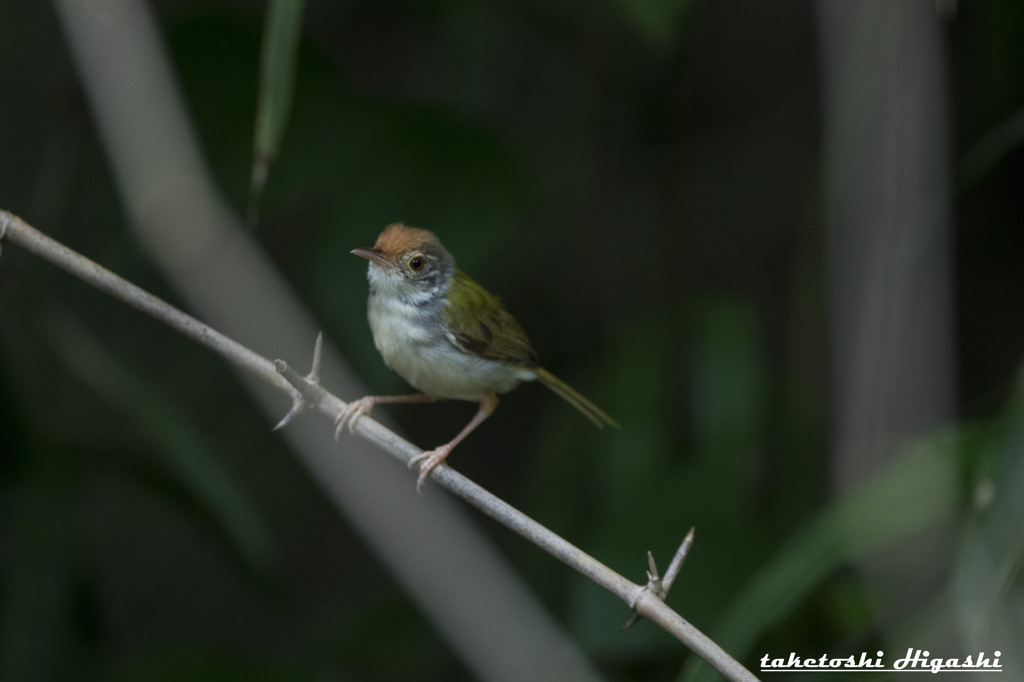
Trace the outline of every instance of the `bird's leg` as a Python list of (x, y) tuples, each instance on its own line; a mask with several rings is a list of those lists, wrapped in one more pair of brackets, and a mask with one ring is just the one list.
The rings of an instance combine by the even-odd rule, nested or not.
[(355, 421), (360, 417), (369, 415), (375, 405), (379, 403), (398, 403), (431, 402), (438, 400), (436, 396), (421, 393), (417, 394), (390, 396), (367, 396), (348, 403), (343, 411), (339, 415), (335, 422), (336, 427), (334, 435), (336, 442), (347, 424), (351, 433)]
[(489, 391), (481, 401), (478, 411), (467, 425), (450, 442), (432, 450), (424, 452), (414, 457), (409, 461), (408, 466), (411, 468), (418, 464), (420, 465), (420, 472), (417, 482), (417, 492), (420, 490), (427, 477), (433, 469), (444, 461), (457, 444), (465, 438), (478, 426), (492, 414), (498, 403), (497, 395), (493, 391)]

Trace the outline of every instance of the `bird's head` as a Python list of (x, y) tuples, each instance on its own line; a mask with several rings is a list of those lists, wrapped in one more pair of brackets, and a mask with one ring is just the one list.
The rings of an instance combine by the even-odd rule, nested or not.
[(395, 222), (385, 228), (372, 248), (356, 248), (350, 252), (369, 261), (368, 277), (371, 287), (371, 292), (377, 295), (394, 296), (414, 304), (445, 293), (450, 286), (455, 270), (455, 260), (432, 232)]

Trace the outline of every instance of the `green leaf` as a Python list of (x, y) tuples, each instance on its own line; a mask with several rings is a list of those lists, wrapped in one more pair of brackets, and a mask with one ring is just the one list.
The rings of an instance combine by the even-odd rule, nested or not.
[(255, 127), (254, 154), (250, 203), (250, 218), (255, 217), (269, 170), (269, 165), (277, 154), (289, 116), (292, 100), (297, 56), (305, 4), (304, 0), (270, 0), (267, 13), (261, 50), (259, 87)]
[(982, 445), (983, 457), (991, 462), (991, 472), (981, 475), (974, 486), (974, 507), (966, 524), (959, 549), (954, 581), (954, 593), (963, 637), (970, 650), (1002, 651), (1004, 669), (1012, 679), (1020, 679), (1024, 671), (1024, 656), (1018, 644), (1024, 639), (1024, 585), (1021, 578), (1024, 573), (1024, 511), (1024, 381), (1018, 381), (1019, 388), (1006, 413), (1007, 418), (992, 429), (992, 436)]

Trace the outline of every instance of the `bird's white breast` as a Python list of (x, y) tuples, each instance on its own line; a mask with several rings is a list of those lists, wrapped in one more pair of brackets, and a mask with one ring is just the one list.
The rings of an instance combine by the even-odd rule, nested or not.
[(456, 347), (447, 339), (439, 322), (441, 299), (430, 300), (426, 298), (412, 302), (378, 292), (370, 295), (368, 306), (368, 318), (375, 344), (387, 364), (413, 386), (419, 390), (437, 397), (478, 401), (489, 391), (502, 393), (513, 388), (521, 381), (534, 379), (535, 375), (528, 369), (475, 356)]

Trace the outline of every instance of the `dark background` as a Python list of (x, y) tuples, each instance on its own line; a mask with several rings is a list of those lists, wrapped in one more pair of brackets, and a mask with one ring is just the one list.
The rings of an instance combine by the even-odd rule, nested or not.
[[(798, 538), (836, 509), (831, 454), (820, 71), (814, 5), (807, 2), (495, 2), (308, 2), (291, 120), (265, 190), (256, 237), (374, 393), (406, 392), (376, 355), (365, 320), (365, 264), (347, 251), (372, 244), (384, 224), (400, 220), (435, 231), (469, 274), (500, 296), (528, 332), (545, 366), (593, 399), (623, 424), (620, 433), (598, 432), (539, 386), (523, 386), (453, 455), (453, 466), (636, 581), (647, 549), (666, 561), (689, 526), (698, 528), (696, 546), (668, 603), (700, 628), (729, 641), (727, 610), (788, 551), (815, 562)], [(424, 680), (465, 678), (469, 674), (328, 503), (221, 361), (159, 325), (8, 244), (0, 261), (0, 679)], [(1020, 113), (1024, 94), (1024, 5), (1006, 0), (961, 5), (943, 20), (951, 150), (957, 422), (943, 427), (969, 445), (958, 459), (955, 530), (976, 524), (976, 483), (1021, 461), (1013, 418), (1024, 409), (1017, 378), (1024, 339), (1024, 242), (1020, 134), (1010, 135), (990, 164), (970, 165), (979, 144)], [(58, 22), (48, 3), (3, 3), (0, 23), (0, 206), (149, 291), (178, 302), (131, 234)], [(263, 5), (254, 1), (152, 3), (216, 182), (241, 215), (247, 209)], [(648, 622), (619, 633), (629, 611), (602, 591), (500, 528), (481, 521), (507, 558), (610, 680), (674, 679), (687, 655), (681, 646)], [(873, 612), (855, 562), (839, 558), (813, 579), (779, 569), (800, 594), (788, 609), (763, 617), (750, 650), (733, 651), (752, 671), (766, 652), (846, 655), (901, 641)], [(453, 403), (388, 409), (410, 439), (425, 447), (450, 439), (475, 408)], [(1011, 532), (1006, 566), (1021, 566), (1020, 542)], [(1019, 569), (1007, 603), (1020, 605)], [(210, 499), (237, 516), (226, 524)], [(935, 593), (955, 582), (953, 566)]]

